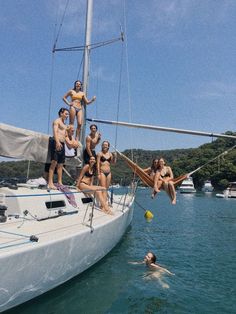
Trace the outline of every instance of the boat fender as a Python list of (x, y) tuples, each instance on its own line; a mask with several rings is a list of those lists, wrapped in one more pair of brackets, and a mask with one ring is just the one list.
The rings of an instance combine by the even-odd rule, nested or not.
[(154, 216), (151, 211), (147, 210), (146, 209), (144, 216), (147, 220), (149, 220), (153, 219)]
[(39, 240), (37, 236), (33, 235), (30, 236), (30, 241), (33, 242), (38, 242), (38, 240)]
[(5, 215), (5, 211), (7, 210), (7, 206), (3, 205), (0, 205), (0, 223), (2, 223), (6, 222), (7, 218)]

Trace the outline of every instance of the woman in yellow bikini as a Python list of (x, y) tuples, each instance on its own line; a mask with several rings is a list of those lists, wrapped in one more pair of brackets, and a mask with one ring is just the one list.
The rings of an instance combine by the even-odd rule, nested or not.
[[(82, 103), (83, 102), (87, 105), (92, 103), (92, 102), (96, 100), (96, 96), (93, 96), (91, 100), (88, 100), (84, 92), (81, 90), (82, 86), (82, 82), (78, 80), (74, 82), (74, 88), (70, 90), (63, 96), (63, 100), (70, 108), (69, 112), (70, 114), (70, 124), (74, 125), (75, 116), (77, 119), (76, 140), (79, 140), (80, 133), (81, 127), (83, 123), (82, 118), (83, 120)], [(67, 101), (69, 96), (71, 98), (71, 102)]]
[(109, 152), (110, 144), (108, 141), (103, 141), (102, 146), (102, 150), (97, 155), (97, 165), (99, 184), (103, 187), (107, 189), (103, 192), (104, 198), (107, 199), (107, 190), (109, 188), (111, 181), (112, 176), (111, 173), (111, 169), (110, 167), (111, 163), (116, 163), (116, 153), (112, 154), (113, 153)]

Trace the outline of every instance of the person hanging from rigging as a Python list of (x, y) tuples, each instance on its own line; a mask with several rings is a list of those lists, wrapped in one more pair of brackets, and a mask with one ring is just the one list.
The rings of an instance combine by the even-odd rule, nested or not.
[[(87, 105), (90, 104), (96, 100), (96, 96), (93, 96), (89, 101), (87, 98), (85, 94), (81, 89), (82, 89), (82, 83), (79, 79), (74, 82), (74, 88), (69, 90), (62, 98), (65, 103), (69, 106), (70, 120), (70, 124), (74, 125), (75, 116), (77, 120), (76, 138), (78, 141), (80, 137), (80, 133), (83, 122), (83, 116), (82, 105), (83, 103)], [(70, 96), (71, 101), (67, 101)]]

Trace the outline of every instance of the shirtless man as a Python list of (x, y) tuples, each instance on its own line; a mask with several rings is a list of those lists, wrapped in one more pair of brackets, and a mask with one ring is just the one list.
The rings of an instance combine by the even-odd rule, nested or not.
[(57, 167), (58, 183), (62, 185), (62, 177), (63, 165), (65, 161), (65, 143), (66, 131), (67, 127), (64, 121), (68, 118), (69, 114), (69, 110), (65, 108), (61, 108), (58, 113), (59, 117), (53, 122), (53, 140), (50, 147), (51, 149), (51, 165), (49, 169), (48, 182), (48, 188), (52, 189), (56, 189), (56, 188), (53, 182), (53, 176), (55, 168)]
[(93, 123), (90, 127), (90, 133), (86, 138), (86, 147), (84, 151), (83, 158), (84, 156), (84, 163), (87, 164), (89, 163), (89, 160), (91, 156), (94, 156), (96, 159), (96, 154), (95, 149), (96, 145), (100, 142), (101, 138), (101, 134), (98, 132), (97, 131), (97, 126), (94, 124)]

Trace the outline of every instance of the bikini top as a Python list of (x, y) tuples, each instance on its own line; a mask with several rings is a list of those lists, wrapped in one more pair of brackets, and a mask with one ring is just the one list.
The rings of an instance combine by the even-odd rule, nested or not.
[(82, 100), (84, 95), (82, 95), (84, 94), (80, 92), (78, 93), (72, 94), (71, 97), (72, 101), (75, 100), (83, 101)]
[(110, 163), (111, 163), (111, 156), (108, 158), (107, 158), (103, 156), (101, 156), (100, 160), (102, 161), (100, 162), (105, 162), (106, 161)]
[(89, 171), (87, 171), (84, 173), (84, 177), (86, 177), (90, 178), (94, 176), (94, 170), (91, 174)]
[(161, 178), (170, 177), (169, 169), (167, 168), (166, 167), (163, 174), (162, 172), (160, 176), (163, 177)]

